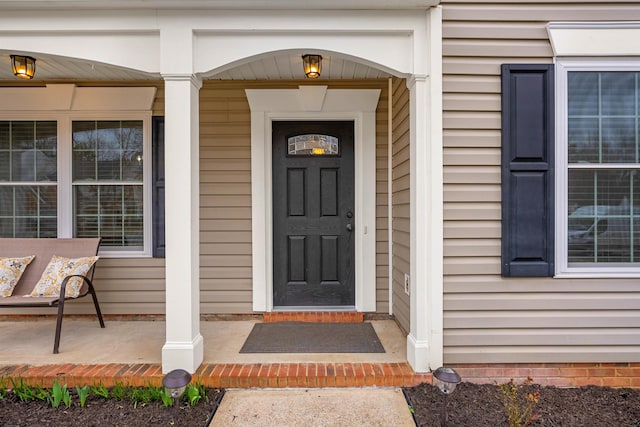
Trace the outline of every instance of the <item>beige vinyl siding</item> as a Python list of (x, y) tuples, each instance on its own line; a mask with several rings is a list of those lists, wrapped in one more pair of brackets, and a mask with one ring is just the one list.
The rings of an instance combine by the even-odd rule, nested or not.
[(221, 85), (216, 82), (205, 81), (200, 91), (200, 295), (201, 313), (248, 313), (252, 312), (251, 231), (251, 205), (250, 112), (243, 88), (239, 85)]
[(410, 331), (410, 304), (409, 297), (404, 291), (404, 274), (410, 274), (410, 200), (409, 196), (410, 182), (409, 146), (410, 140), (409, 93), (405, 79), (393, 79), (392, 116), (392, 133), (393, 137), (392, 158), (393, 224), (393, 313), (399, 325), (406, 331)]
[(636, 279), (587, 279), (501, 278), (500, 99), (500, 63), (551, 63), (553, 52), (545, 29), (548, 21), (640, 20), (640, 4), (628, 2), (557, 2), (549, 0), (526, 2), (447, 1), (443, 1), (444, 138), (444, 288), (444, 363), (635, 361), (640, 353), (640, 282)]
[[(251, 160), (250, 133), (251, 119), (245, 89), (297, 88), (302, 82), (294, 81), (279, 82), (257, 81), (205, 81), (200, 92), (200, 142), (201, 244), (201, 310), (203, 314), (213, 313), (230, 314), (252, 313), (251, 228)], [(369, 80), (365, 81), (342, 81), (330, 82), (329, 88), (378, 88), (382, 90), (377, 112), (376, 160), (377, 214), (376, 299), (378, 312), (388, 312), (387, 208), (386, 170), (387, 112), (386, 80)]]

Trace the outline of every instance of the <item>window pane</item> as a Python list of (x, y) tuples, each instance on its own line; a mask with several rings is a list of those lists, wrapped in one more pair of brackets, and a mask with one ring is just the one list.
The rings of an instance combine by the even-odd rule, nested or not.
[(568, 153), (569, 163), (638, 163), (638, 122), (640, 118), (638, 111), (638, 80), (640, 73), (632, 72), (568, 72), (569, 83), (568, 102), (569, 106), (568, 129)]
[(99, 236), (103, 239), (101, 245), (113, 249), (142, 250), (144, 241), (143, 210), (143, 185), (75, 185), (74, 191), (75, 226), (74, 237), (86, 237)]
[(9, 150), (10, 148), (10, 122), (6, 121), (0, 121), (0, 150)]
[(612, 170), (584, 171), (569, 170), (569, 202), (568, 235), (569, 262), (616, 263), (638, 262), (635, 247), (640, 247), (640, 243), (635, 239), (638, 232), (635, 228), (640, 219), (640, 181), (636, 170)]
[(10, 154), (9, 150), (0, 150), (0, 182), (6, 182), (10, 181), (11, 166), (10, 165), (11, 163), (10, 158)]
[(73, 178), (74, 182), (91, 180), (125, 182), (143, 182), (143, 142), (142, 121), (96, 121), (92, 122), (80, 121), (73, 123)]
[(568, 139), (569, 145), (568, 149), (569, 163), (598, 163), (600, 157), (599, 154), (600, 150), (599, 139), (599, 120), (596, 118), (584, 118), (579, 117), (575, 118), (569, 118), (568, 125)]
[(619, 115), (632, 116), (635, 114), (635, 73), (621, 72), (605, 72), (601, 74), (601, 88), (602, 110), (601, 114), (605, 116), (621, 116)]
[(96, 172), (95, 151), (77, 150), (73, 150), (73, 181), (81, 181), (96, 180)]
[(55, 237), (57, 233), (57, 190), (55, 186), (0, 186), (0, 237)]
[[(56, 156), (57, 142), (57, 125), (55, 121), (36, 122), (32, 121), (18, 121), (10, 122), (0, 122), (0, 182), (52, 182), (57, 180), (57, 160)], [(36, 129), (42, 129), (42, 134), (36, 133)]]
[(598, 73), (590, 72), (568, 72), (568, 89), (569, 93), (568, 106), (568, 110), (569, 116), (574, 116), (597, 115), (599, 111), (598, 104)]
[(11, 144), (14, 149), (22, 149), (33, 150), (35, 147), (35, 122), (18, 122), (12, 122), (11, 129), (11, 137), (12, 139)]
[(57, 180), (57, 121), (1, 121), (0, 126), (0, 237), (57, 237), (57, 187), (49, 184)]
[(636, 155), (635, 122), (635, 118), (602, 118), (602, 163), (633, 163), (637, 162)]

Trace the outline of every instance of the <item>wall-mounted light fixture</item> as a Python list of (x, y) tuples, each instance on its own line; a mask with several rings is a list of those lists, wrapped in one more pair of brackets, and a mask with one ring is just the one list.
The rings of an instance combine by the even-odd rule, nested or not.
[(303, 62), (304, 72), (307, 78), (314, 79), (319, 77), (321, 72), (321, 68), (322, 56), (314, 54), (306, 54), (302, 56)]
[(14, 55), (10, 55), (11, 59), (12, 72), (15, 76), (26, 79), (32, 79), (35, 74), (36, 65), (35, 67), (36, 59), (30, 56)]

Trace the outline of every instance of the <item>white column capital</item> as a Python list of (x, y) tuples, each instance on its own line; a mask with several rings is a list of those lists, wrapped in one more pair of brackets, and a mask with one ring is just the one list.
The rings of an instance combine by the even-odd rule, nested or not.
[(406, 80), (406, 82), (407, 88), (411, 89), (415, 87), (417, 83), (424, 83), (426, 84), (429, 78), (429, 75), (425, 74), (411, 74)]
[(193, 86), (198, 90), (202, 87), (203, 81), (199, 76), (192, 74), (180, 74), (168, 73), (166, 74), (162, 74), (163, 79), (167, 82), (179, 82), (190, 81)]

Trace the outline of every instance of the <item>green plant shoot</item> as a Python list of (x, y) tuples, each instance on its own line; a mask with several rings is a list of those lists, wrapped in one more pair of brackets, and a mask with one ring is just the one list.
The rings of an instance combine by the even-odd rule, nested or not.
[(86, 385), (82, 387), (78, 386), (76, 387), (76, 391), (78, 395), (80, 403), (80, 406), (84, 408), (86, 404), (86, 401), (88, 397), (90, 390), (90, 386)]
[(53, 408), (59, 407), (63, 402), (68, 409), (71, 405), (71, 396), (66, 384), (61, 386), (57, 380), (53, 382), (52, 392), (50, 398), (50, 403)]
[(100, 383), (98, 384), (97, 384), (92, 387), (92, 391), (94, 395), (107, 399), (109, 396), (109, 391), (105, 386)]

